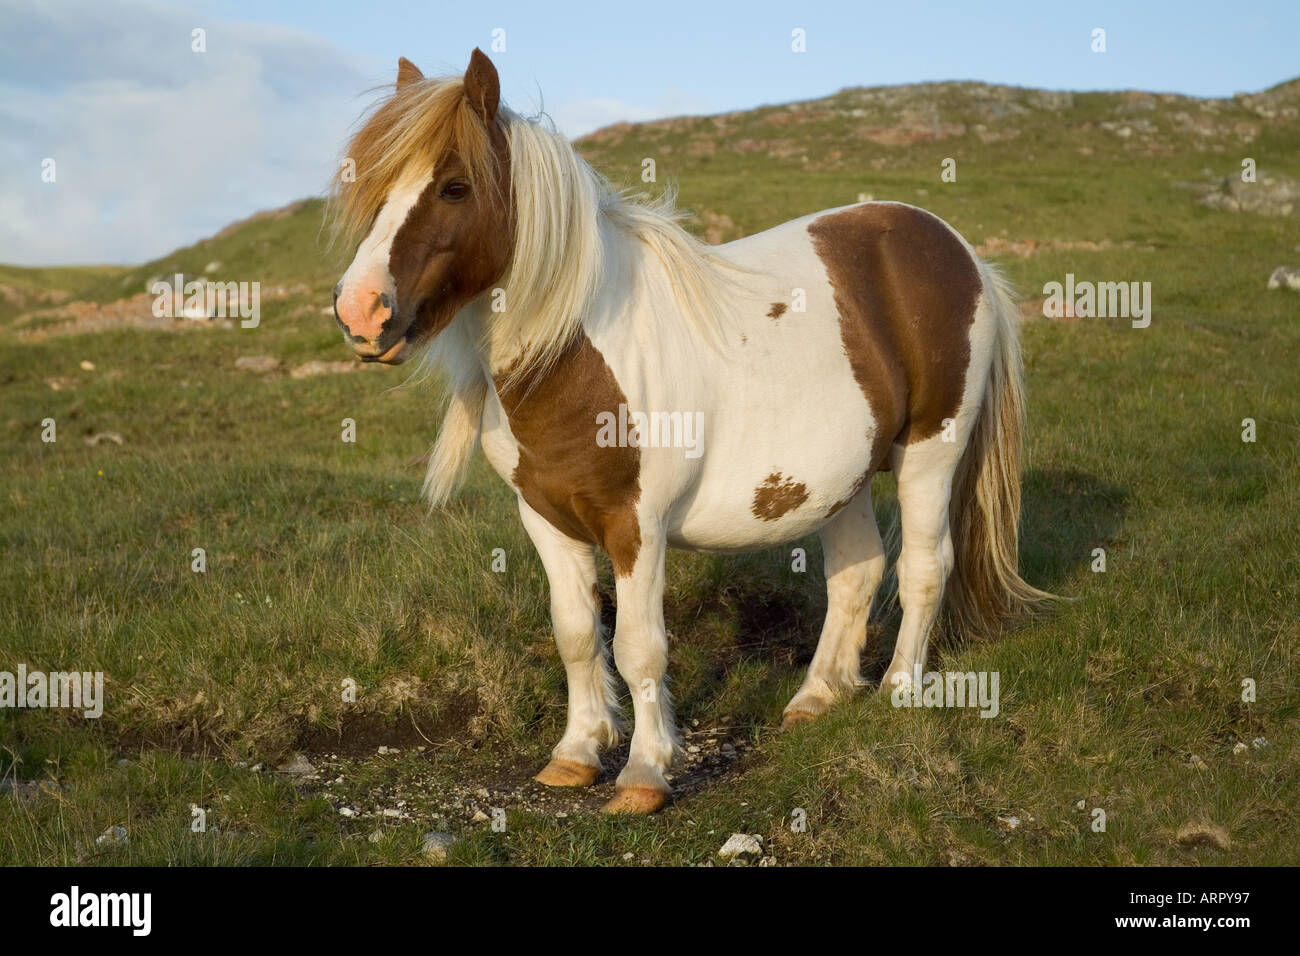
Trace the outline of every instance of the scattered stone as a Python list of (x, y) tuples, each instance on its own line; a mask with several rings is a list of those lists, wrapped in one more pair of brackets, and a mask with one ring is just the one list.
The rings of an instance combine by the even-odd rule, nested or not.
[(85, 371), (95, 371), (95, 364), (87, 360), (82, 360), (80, 363), (80, 368)]
[(717, 854), (725, 859), (742, 861), (747, 862), (761, 857), (763, 852), (761, 837), (743, 833), (732, 833)]
[(1076, 810), (1081, 811), (1086, 811), (1086, 800), (1080, 799), (1076, 804)]
[(355, 817), (357, 814), (356, 810), (347, 806), (341, 806), (338, 811), (340, 815), (349, 818)]
[(472, 818), (474, 822), (486, 822), (490, 820), (489, 815), (480, 809), (475, 812)]
[(253, 356), (242, 356), (236, 359), (235, 364), (236, 370), (258, 373), (268, 373), (277, 370), (280, 366), (280, 360), (272, 356), (260, 355)]
[(1230, 839), (1228, 831), (1224, 828), (1207, 822), (1188, 822), (1178, 829), (1176, 840), (1179, 845), (1190, 847), (1209, 847), (1222, 850), (1230, 849)]
[(1284, 288), (1294, 291), (1300, 291), (1300, 267), (1282, 266), (1277, 267), (1270, 276), (1266, 287), (1270, 290)]
[(1248, 752), (1249, 748), (1245, 743), (1240, 741), (1234, 745), (1233, 754), (1239, 756)]
[(424, 835), (422, 839), (422, 852), (432, 862), (441, 863), (446, 861), (451, 851), (460, 841), (454, 835), (443, 832), (431, 832)]
[(383, 839), (384, 835), (382, 830), (375, 830), (370, 833), (367, 840), (372, 844), (379, 844)]
[(1207, 770), (1208, 766), (1204, 760), (1197, 754), (1192, 754), (1189, 759), (1188, 764), (1191, 768), (1198, 770)]
[(277, 767), (277, 772), (289, 776), (299, 777), (312, 775), (316, 772), (314, 767), (306, 757), (299, 753), (294, 756), (292, 760)]
[(102, 441), (110, 441), (120, 446), (125, 444), (123, 436), (117, 432), (103, 432), (90, 436), (84, 437), (83, 440), (86, 444), (93, 447), (98, 445)]
[(96, 844), (100, 846), (118, 846), (125, 845), (129, 839), (127, 828), (121, 826), (113, 826), (108, 828), (96, 838)]
[(350, 373), (362, 368), (361, 363), (356, 361), (329, 361), (313, 360), (297, 366), (291, 370), (290, 374), (293, 379), (299, 379), (327, 374)]
[(631, 861), (634, 857), (634, 852), (628, 852), (622, 855), (622, 859), (625, 861)]
[(1286, 217), (1292, 215), (1300, 205), (1300, 181), (1278, 175), (1259, 173), (1256, 182), (1251, 183), (1241, 182), (1238, 176), (1230, 176), (1212, 183), (1199, 183), (1189, 184), (1192, 189), (1202, 194), (1197, 201), (1206, 207), (1234, 213), (1245, 212), (1268, 216)]
[(1252, 746), (1257, 750), (1263, 749), (1269, 746), (1267, 739), (1261, 736), (1256, 738), (1252, 742)]
[(996, 819), (999, 826), (1008, 831), (1014, 830), (1020, 827), (1022, 822), (1020, 817), (1015, 815), (999, 815)]

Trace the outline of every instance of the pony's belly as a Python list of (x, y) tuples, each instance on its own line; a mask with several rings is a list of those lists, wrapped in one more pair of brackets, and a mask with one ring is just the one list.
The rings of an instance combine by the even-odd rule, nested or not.
[(846, 441), (836, 454), (813, 460), (787, 458), (784, 465), (752, 465), (727, 469), (732, 475), (706, 472), (698, 490), (673, 513), (668, 524), (669, 545), (679, 549), (709, 551), (753, 551), (778, 546), (817, 531), (864, 486), (869, 467), (867, 442)]

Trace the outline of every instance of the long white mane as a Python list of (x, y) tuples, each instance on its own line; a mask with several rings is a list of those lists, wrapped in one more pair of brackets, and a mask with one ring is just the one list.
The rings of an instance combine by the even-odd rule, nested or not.
[[(511, 193), (515, 206), (516, 232), (510, 267), (497, 290), (490, 290), (465, 309), (426, 353), (425, 367), (437, 366), (451, 378), (452, 397), (440, 436), (430, 459), (424, 490), (434, 507), (445, 502), (463, 478), (478, 437), (479, 422), (488, 387), (481, 355), (511, 356), (506, 382), (534, 375), (556, 361), (598, 309), (607, 283), (628, 281), (610, 265), (619, 244), (642, 244), (666, 275), (675, 302), (655, 304), (657, 313), (676, 317), (695, 333), (703, 347), (718, 349), (728, 339), (740, 271), (682, 228), (671, 190), (656, 202), (617, 189), (580, 157), (563, 135), (502, 107), (498, 119), (505, 125), (511, 158)], [(468, 328), (471, 322), (480, 328), (477, 335)]]

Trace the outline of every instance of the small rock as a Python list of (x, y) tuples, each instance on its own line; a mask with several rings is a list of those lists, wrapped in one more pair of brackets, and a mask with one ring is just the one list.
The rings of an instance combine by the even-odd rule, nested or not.
[(1261, 736), (1256, 738), (1252, 742), (1252, 746), (1257, 750), (1263, 749), (1269, 746), (1267, 739)]
[(422, 839), (422, 852), (430, 861), (439, 863), (445, 862), (454, 846), (458, 844), (459, 840), (451, 834), (443, 832), (431, 832), (424, 835)]
[(125, 827), (119, 826), (113, 826), (108, 828), (96, 838), (96, 844), (102, 846), (117, 846), (124, 845), (129, 841), (128, 832)]
[(1205, 822), (1189, 822), (1180, 827), (1176, 836), (1177, 843), (1183, 846), (1194, 847), (1209, 847), (1224, 850), (1230, 848), (1230, 838), (1227, 830), (1220, 826)]
[(625, 861), (631, 861), (634, 857), (634, 853), (630, 852), (626, 852), (628, 853), (623, 854), (622, 859)]
[(472, 818), (474, 822), (486, 822), (490, 820), (490, 816), (481, 810), (476, 810)]
[(87, 360), (82, 360), (80, 363), (80, 368), (85, 371), (95, 371), (95, 364)]
[(330, 361), (315, 360), (301, 364), (290, 371), (291, 378), (299, 379), (326, 374), (347, 373), (356, 371), (362, 367), (361, 363), (357, 361)]
[(349, 818), (355, 817), (357, 814), (356, 810), (347, 806), (341, 806), (338, 811), (340, 815)]
[(315, 768), (307, 759), (303, 754), (296, 754), (292, 760), (277, 767), (277, 772), (290, 776), (306, 776), (316, 773)]
[(1076, 803), (1076, 810), (1081, 811), (1086, 810), (1086, 800), (1082, 799)]
[(1283, 288), (1295, 291), (1300, 291), (1300, 267), (1279, 266), (1273, 271), (1266, 286), (1270, 290)]
[(996, 819), (998, 824), (1004, 829), (1010, 831), (1019, 828), (1022, 822), (1020, 817), (1015, 815), (999, 815)]
[(93, 447), (97, 445), (102, 441), (110, 441), (120, 446), (125, 444), (122, 434), (115, 432), (101, 432), (92, 436), (88, 436), (83, 439), (86, 444)]
[(256, 356), (243, 356), (236, 359), (235, 366), (236, 370), (260, 373), (267, 373), (277, 370), (280, 366), (280, 360), (272, 356), (258, 355)]
[(377, 844), (381, 842), (384, 835), (381, 830), (376, 830), (369, 834), (368, 841), (372, 844)]
[(401, 810), (387, 808), (383, 810), (382, 815), (386, 818), (394, 819), (403, 817), (403, 814)]
[(760, 838), (753, 835), (742, 833), (732, 833), (717, 854), (725, 859), (735, 859), (747, 861), (761, 857), (763, 852)]
[(1239, 742), (1234, 745), (1233, 754), (1239, 756), (1242, 754), (1247, 753), (1249, 749), (1247, 745), (1243, 742)]
[(1204, 770), (1208, 769), (1208, 766), (1200, 756), (1196, 754), (1192, 754), (1189, 759), (1188, 765), (1194, 769), (1199, 770)]

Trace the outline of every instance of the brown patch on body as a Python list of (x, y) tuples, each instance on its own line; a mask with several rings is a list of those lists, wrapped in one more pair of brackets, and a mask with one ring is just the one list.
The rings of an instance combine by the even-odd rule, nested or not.
[(596, 442), (598, 413), (615, 411), (628, 401), (607, 363), (584, 333), (544, 372), (516, 376), (507, 371), (495, 377), (497, 391), (518, 447), (519, 458), (511, 480), (528, 504), (557, 529), (575, 539), (599, 545), (610, 555), (616, 577), (630, 575), (640, 549), (640, 532), (635, 507), (639, 497), (640, 450), (636, 447), (600, 447)]
[(808, 497), (806, 486), (802, 483), (795, 482), (792, 478), (783, 478), (780, 472), (773, 472), (755, 490), (752, 507), (753, 514), (761, 520), (773, 521), (801, 505)]
[(787, 310), (786, 304), (782, 302), (776, 302), (771, 305), (770, 311), (765, 315), (774, 320), (779, 319)]
[(939, 433), (944, 419), (955, 417), (961, 402), (970, 356), (969, 332), (982, 284), (976, 264), (962, 243), (938, 217), (913, 207), (884, 203), (863, 205), (817, 218), (809, 227), (815, 251), (825, 265), (839, 315), (842, 341), (856, 380), (868, 402), (877, 425), (868, 474), (882, 468), (890, 445), (915, 443)]

